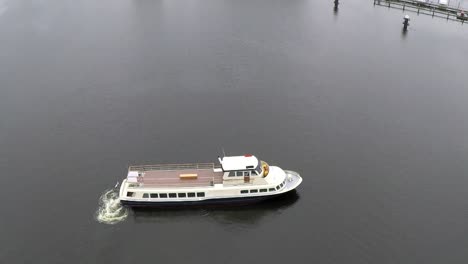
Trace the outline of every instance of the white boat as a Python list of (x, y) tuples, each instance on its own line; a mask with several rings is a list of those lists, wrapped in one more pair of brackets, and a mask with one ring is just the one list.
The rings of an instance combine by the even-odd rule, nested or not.
[(447, 0), (438, 0), (438, 3), (440, 8), (444, 8), (448, 7), (449, 1)]
[(457, 19), (464, 20), (468, 20), (468, 15), (463, 11), (461, 11), (457, 13)]
[(428, 6), (429, 2), (428, 4), (428, 0), (416, 0), (417, 4), (417, 5), (422, 6)]
[(241, 156), (226, 156), (218, 159), (220, 164), (208, 163), (182, 164), (145, 165), (137, 166), (129, 166), (127, 178), (122, 182), (119, 193), (120, 202), (126, 206), (166, 206), (219, 204), (242, 203), (256, 202), (275, 197), (296, 189), (302, 182), (301, 176), (296, 172), (282, 169), (276, 166), (271, 166), (252, 155), (248, 154)]

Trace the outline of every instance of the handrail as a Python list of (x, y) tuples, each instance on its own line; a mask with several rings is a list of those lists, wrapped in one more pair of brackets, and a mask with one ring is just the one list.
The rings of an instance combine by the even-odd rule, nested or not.
[(464, 10), (461, 6), (460, 8), (460, 2), (458, 6), (458, 7), (453, 6), (449, 5), (440, 5), (439, 3), (427, 2), (422, 2), (415, 0), (374, 0), (374, 4), (378, 4), (379, 5), (384, 6), (382, 2), (386, 2), (388, 4), (392, 3), (393, 4), (398, 4), (407, 8), (412, 7), (417, 9), (424, 10), (432, 12), (437, 12), (439, 13), (456, 15), (457, 13), (462, 11), (466, 12), (468, 10)]
[[(429, 7), (435, 9), (445, 10), (450, 11), (461, 11), (464, 9), (460, 8), (460, 2), (458, 6), (459, 7), (457, 7), (450, 5), (442, 5), (437, 2), (438, 3), (432, 2), (423, 2), (415, 0), (383, 0), (381, 1), (390, 2), (398, 2), (407, 4), (411, 5), (415, 5), (421, 7)], [(379, 2), (379, 0), (376, 1)]]
[(192, 163), (188, 164), (168, 164), (146, 165), (139, 165), (129, 166), (129, 171), (143, 171), (162, 170), (174, 170), (195, 169), (210, 169), (221, 168), (221, 166), (213, 163)]

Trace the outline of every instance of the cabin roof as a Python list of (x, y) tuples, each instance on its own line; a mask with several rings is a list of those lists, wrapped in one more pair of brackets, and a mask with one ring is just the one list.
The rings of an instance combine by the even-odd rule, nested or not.
[(220, 157), (220, 162), (223, 169), (225, 171), (240, 170), (253, 169), (257, 167), (259, 162), (257, 158), (255, 156), (248, 154), (247, 154), (243, 156), (228, 156), (221, 158)]

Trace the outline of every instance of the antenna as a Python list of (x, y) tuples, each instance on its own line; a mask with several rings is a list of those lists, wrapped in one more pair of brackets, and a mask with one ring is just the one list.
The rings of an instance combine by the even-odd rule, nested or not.
[(226, 155), (224, 149), (225, 148), (222, 148), (223, 155), (223, 159)]

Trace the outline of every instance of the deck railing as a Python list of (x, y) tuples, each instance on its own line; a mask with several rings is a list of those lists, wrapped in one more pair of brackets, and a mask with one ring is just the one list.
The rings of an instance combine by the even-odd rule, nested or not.
[(210, 169), (221, 168), (221, 166), (217, 164), (211, 163), (193, 163), (189, 164), (169, 164), (147, 165), (139, 165), (131, 166), (129, 167), (129, 171), (143, 171), (162, 170), (173, 170), (200, 169)]
[[(440, 17), (449, 20), (461, 22), (462, 24), (467, 22), (468, 18), (466, 15), (468, 12), (468, 10), (464, 10), (464, 8), (460, 6), (460, 1), (458, 7), (451, 6), (447, 5), (440, 5), (439, 3), (431, 2), (422, 2), (415, 0), (374, 0), (374, 5), (398, 9), (405, 11), (415, 12), (419, 15), (420, 14), (429, 15), (433, 17)], [(459, 13), (464, 12), (464, 17)]]

